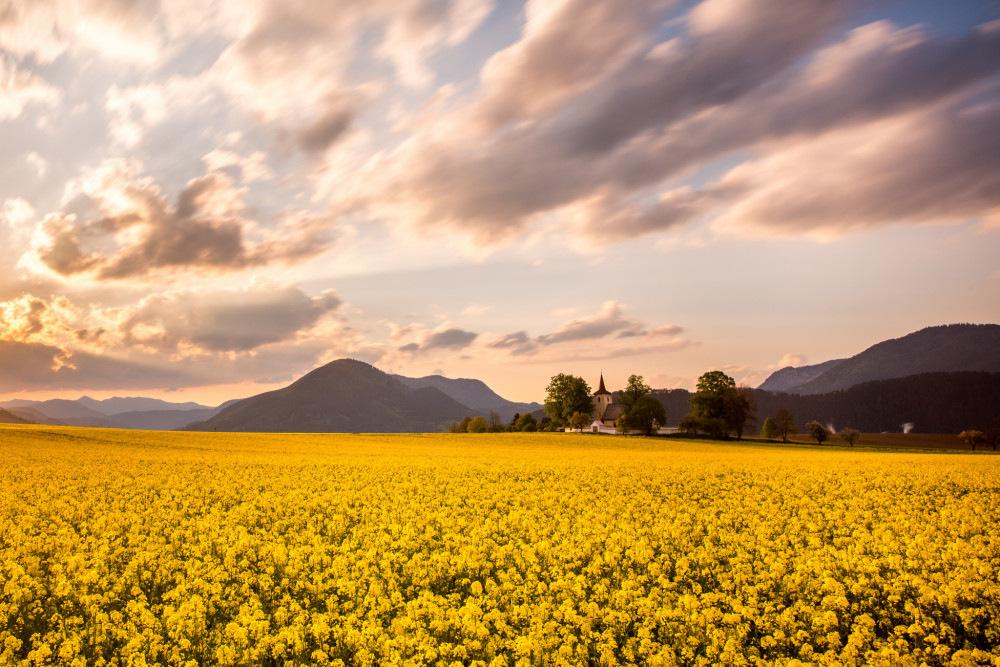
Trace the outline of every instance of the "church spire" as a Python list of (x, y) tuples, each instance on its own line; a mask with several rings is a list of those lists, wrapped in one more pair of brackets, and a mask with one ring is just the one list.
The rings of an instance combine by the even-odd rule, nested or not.
[(600, 376), (599, 386), (598, 390), (595, 392), (595, 396), (602, 394), (610, 394), (610, 392), (606, 389), (603, 377), (603, 372)]

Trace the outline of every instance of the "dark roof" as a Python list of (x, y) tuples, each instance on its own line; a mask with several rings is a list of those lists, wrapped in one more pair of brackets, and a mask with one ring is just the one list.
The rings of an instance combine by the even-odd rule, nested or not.
[(606, 390), (603, 378), (603, 374), (601, 374), (600, 379), (599, 389), (595, 392), (595, 396), (603, 394), (612, 394), (607, 390)]
[(615, 421), (626, 412), (624, 404), (616, 403), (608, 405), (604, 413), (601, 417), (601, 421), (607, 422), (608, 420)]

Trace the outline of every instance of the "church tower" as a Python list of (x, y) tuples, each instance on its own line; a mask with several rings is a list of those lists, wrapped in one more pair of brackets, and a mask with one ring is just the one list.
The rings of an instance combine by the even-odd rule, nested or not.
[(612, 402), (612, 394), (605, 387), (602, 373), (600, 377), (599, 387), (593, 396), (594, 410), (594, 419), (601, 420), (607, 408)]

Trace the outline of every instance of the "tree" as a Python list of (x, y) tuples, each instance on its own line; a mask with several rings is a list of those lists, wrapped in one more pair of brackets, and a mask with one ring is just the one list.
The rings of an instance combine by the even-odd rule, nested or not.
[(651, 387), (645, 384), (642, 376), (634, 375), (630, 375), (626, 388), (619, 392), (619, 397), (621, 402), (625, 407), (626, 412), (630, 411), (639, 399), (652, 391)]
[(631, 409), (622, 416), (627, 430), (638, 430), (649, 436), (653, 435), (658, 429), (666, 424), (666, 411), (661, 402), (652, 396), (644, 395), (637, 398)]
[(774, 415), (773, 420), (778, 430), (778, 433), (784, 442), (788, 442), (788, 435), (794, 433), (799, 432), (793, 417), (785, 408), (782, 408)]
[(448, 428), (448, 433), (459, 433), (463, 432), (461, 426), (461, 424), (457, 421), (452, 421)]
[(830, 437), (830, 431), (824, 426), (815, 420), (806, 424), (806, 429), (811, 438), (815, 439), (820, 445)]
[(977, 445), (982, 443), (984, 439), (984, 433), (978, 430), (965, 430), (958, 434), (958, 437), (971, 447), (972, 451), (975, 451)]
[(574, 414), (579, 412), (589, 416), (593, 411), (593, 401), (590, 388), (586, 382), (581, 378), (561, 373), (552, 377), (546, 390), (547, 392), (544, 408), (545, 412), (556, 425), (565, 425)]
[(761, 432), (761, 436), (768, 439), (776, 439), (780, 434), (778, 427), (774, 420), (770, 416), (764, 420)]
[(846, 442), (852, 447), (859, 439), (861, 434), (858, 430), (851, 428), (844, 428), (836, 435)]
[(694, 434), (703, 433), (714, 439), (720, 439), (724, 437), (726, 428), (725, 420), (718, 418), (709, 418), (697, 417), (692, 414), (688, 414), (679, 421), (679, 428), (690, 434)]
[(582, 430), (586, 428), (591, 422), (591, 413), (578, 412), (573, 413), (568, 420), (571, 428)]
[(468, 433), (486, 433), (489, 427), (487, 420), (482, 416), (477, 416), (470, 421), (468, 425)]
[(726, 390), (724, 394), (723, 407), (723, 417), (729, 430), (735, 432), (737, 440), (741, 440), (743, 432), (748, 422), (756, 422), (756, 403), (751, 388), (746, 385)]
[(725, 404), (727, 392), (737, 389), (735, 380), (721, 371), (710, 371), (705, 373), (699, 378), (695, 394), (689, 399), (692, 407), (692, 414), (696, 417), (712, 419), (725, 419)]
[(627, 435), (630, 429), (629, 427), (627, 414), (623, 413), (615, 420), (615, 424), (616, 432), (620, 434)]
[(488, 420), (487, 418), (489, 432), (502, 432), (504, 429), (504, 425), (500, 413), (496, 410), (490, 410)]
[(519, 415), (517, 419), (514, 423), (514, 431), (533, 431), (537, 430), (537, 421), (529, 412), (522, 415)]

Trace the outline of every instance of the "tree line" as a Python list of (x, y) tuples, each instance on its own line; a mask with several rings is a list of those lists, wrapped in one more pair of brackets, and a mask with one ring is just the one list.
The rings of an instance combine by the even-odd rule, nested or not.
[[(614, 392), (625, 410), (615, 425), (619, 431), (652, 434), (667, 424), (667, 415), (673, 415), (682, 431), (718, 438), (740, 438), (749, 433), (758, 433), (765, 438), (786, 440), (799, 431), (799, 423), (811, 438), (822, 444), (836, 435), (826, 425), (837, 425), (836, 437), (853, 446), (862, 432), (900, 432), (906, 423), (915, 423), (919, 433), (974, 433), (964, 440), (973, 447), (993, 447), (1000, 428), (1000, 373), (974, 372), (929, 373), (863, 383), (845, 390), (817, 395), (777, 393), (737, 385), (734, 379), (721, 371), (710, 371), (700, 376), (695, 393), (684, 389), (652, 390), (639, 375), (631, 375), (625, 388)], [(584, 429), (592, 422), (594, 405), (591, 388), (583, 378), (560, 373), (552, 377), (546, 389), (545, 417), (538, 421), (532, 415), (518, 415), (509, 423), (501, 422), (498, 413), (451, 423), (450, 432), (484, 432), (554, 430), (560, 428)]]

